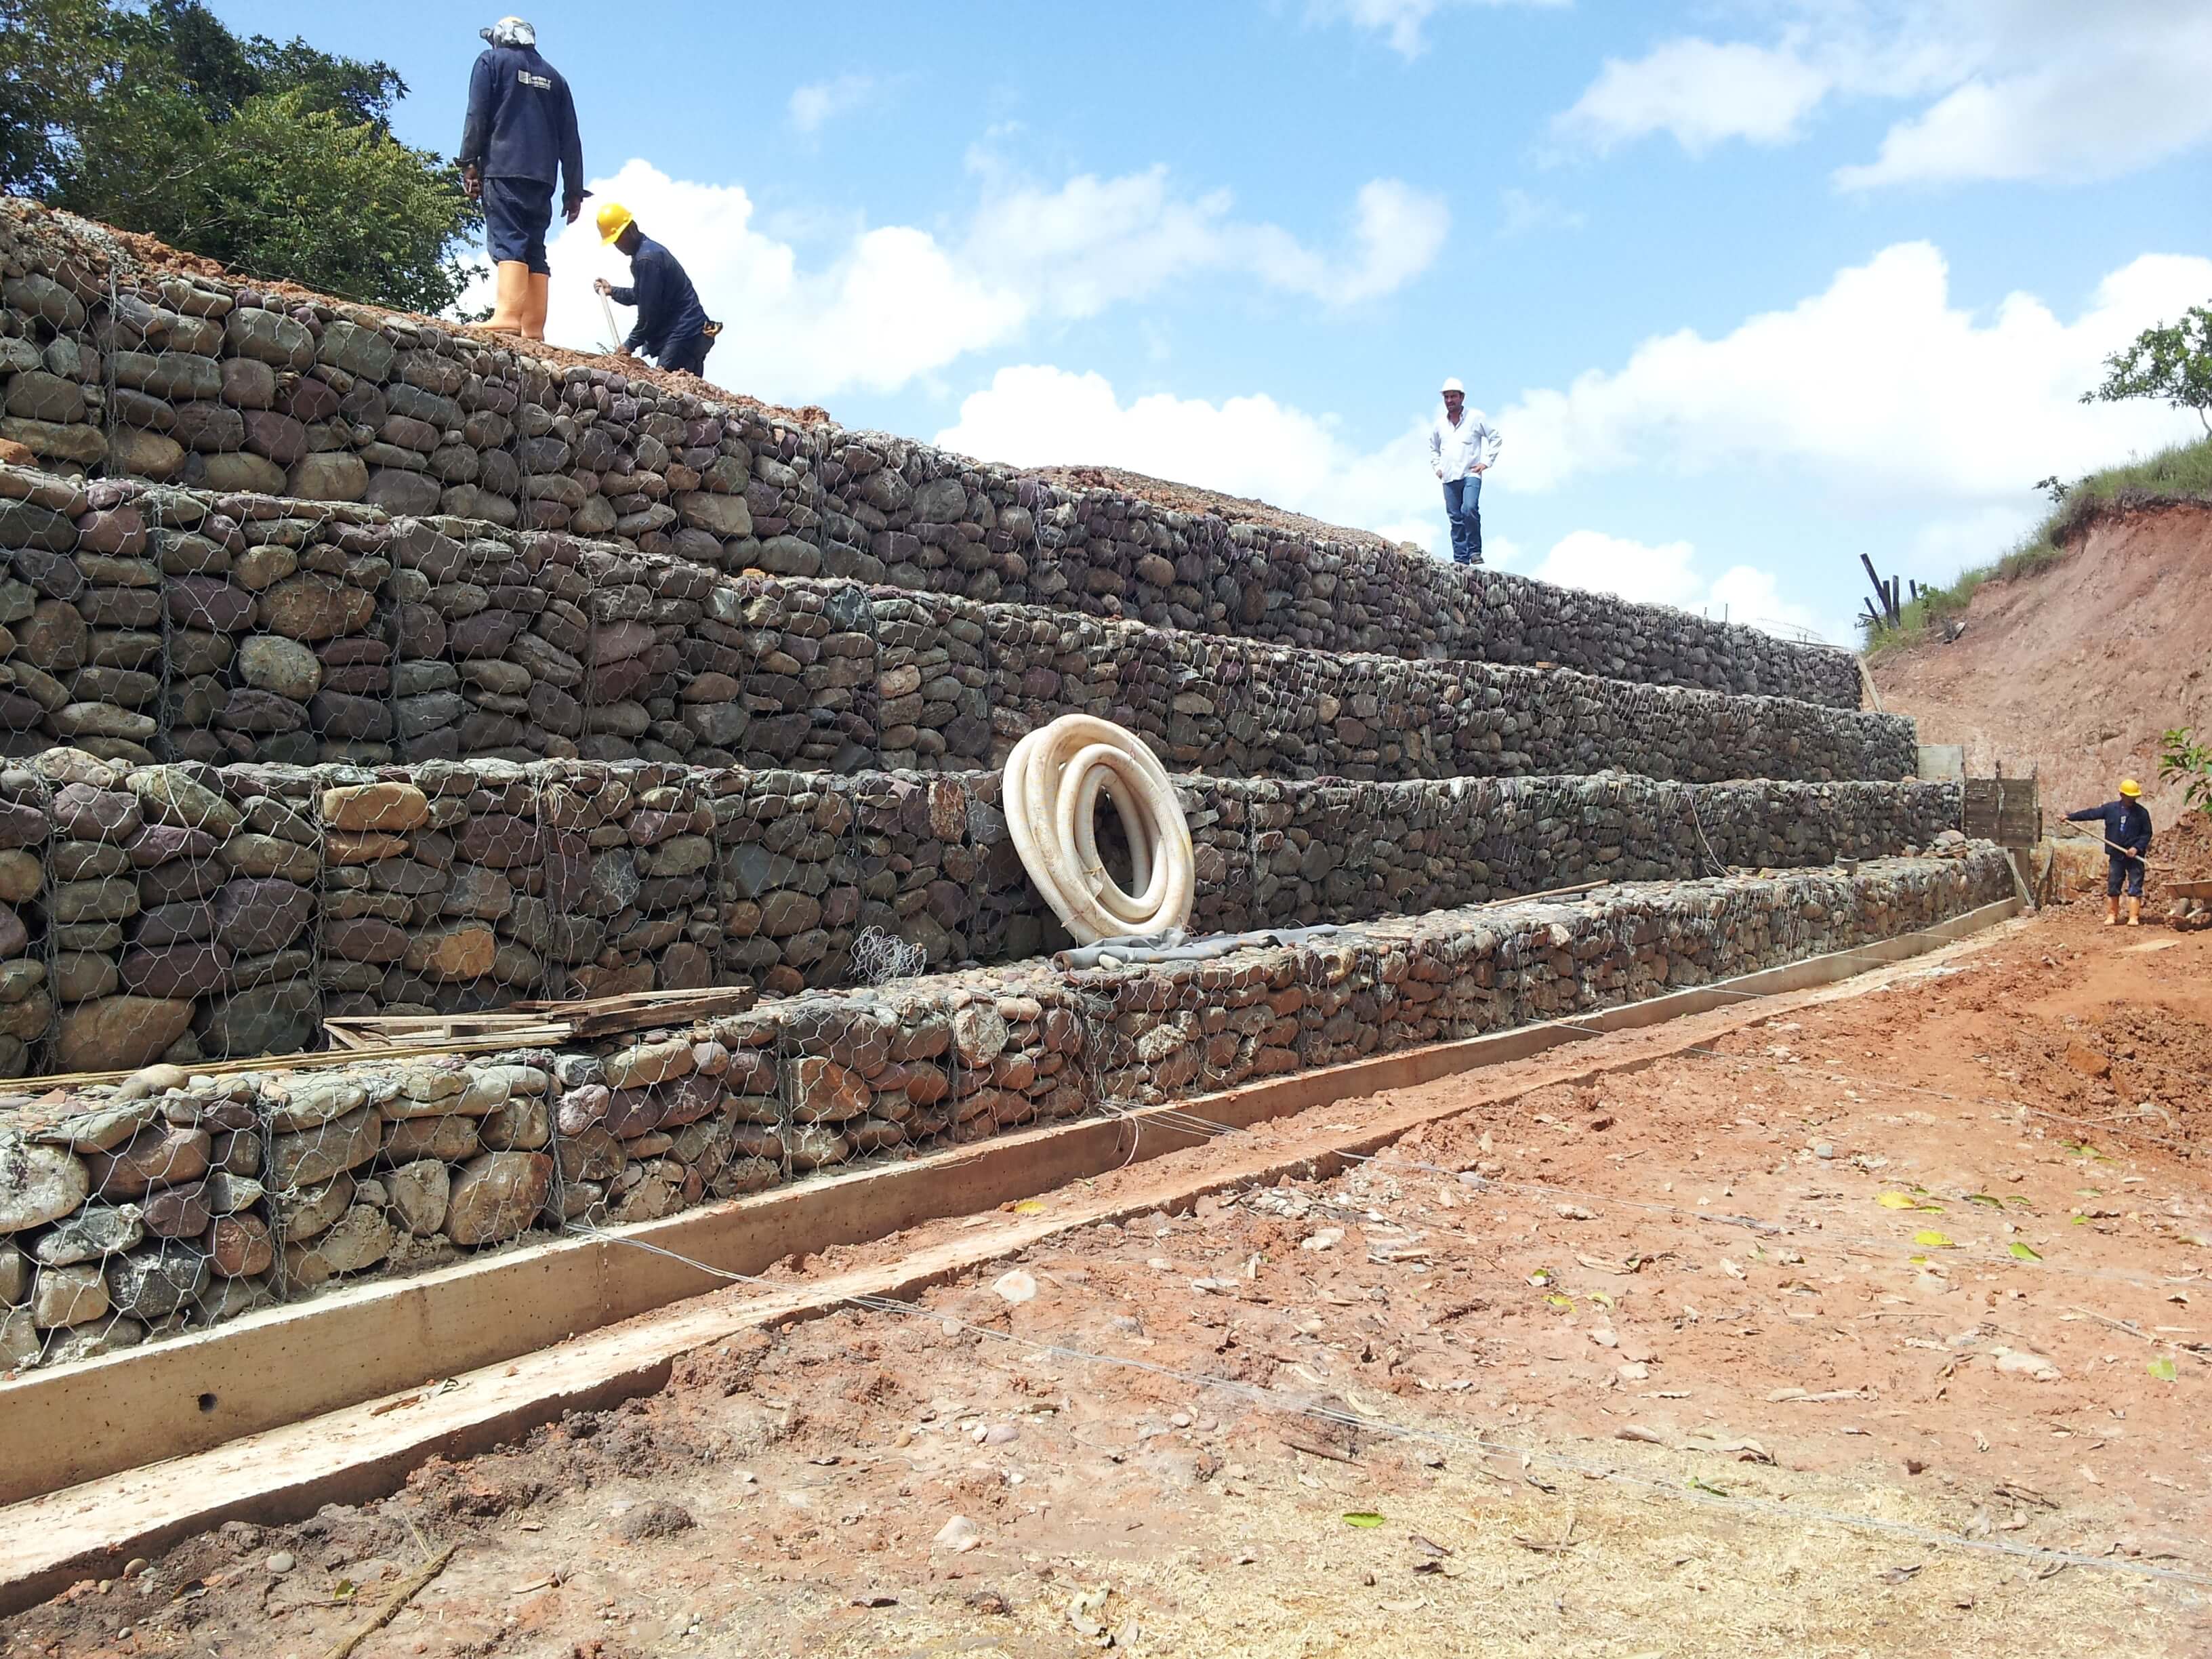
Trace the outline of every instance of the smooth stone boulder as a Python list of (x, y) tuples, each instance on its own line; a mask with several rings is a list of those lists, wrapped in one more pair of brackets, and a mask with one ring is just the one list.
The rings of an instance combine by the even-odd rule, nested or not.
[(313, 890), (295, 882), (275, 878), (237, 878), (223, 884), (214, 898), (216, 939), (236, 952), (248, 955), (271, 952), (289, 945), (298, 937), (315, 908)]
[(245, 821), (240, 810), (216, 791), (191, 779), (180, 767), (158, 766), (134, 770), (125, 778), (125, 786), (137, 798), (147, 819), (185, 830), (201, 830), (218, 838), (228, 838)]
[(214, 1212), (207, 1199), (205, 1182), (159, 1189), (148, 1194), (140, 1204), (143, 1224), (149, 1235), (171, 1239), (195, 1237), (205, 1232), (212, 1222)]
[(543, 1095), (523, 1095), (513, 1097), (481, 1121), (480, 1137), (486, 1149), (536, 1151), (544, 1149), (551, 1140), (551, 1113), (549, 1101)]
[(343, 451), (307, 454), (296, 462), (289, 471), (285, 494), (309, 501), (360, 501), (367, 495), (369, 477), (368, 468), (358, 454)]
[(266, 1272), (274, 1264), (274, 1243), (269, 1227), (259, 1217), (249, 1214), (225, 1214), (215, 1219), (203, 1240), (213, 1273), (226, 1279), (246, 1278)]
[(60, 1070), (66, 1072), (133, 1071), (156, 1060), (188, 1030), (196, 1007), (192, 1001), (127, 995), (102, 998), (74, 1006), (63, 1013), (55, 1044)]
[(254, 635), (240, 647), (237, 664), (239, 673), (250, 685), (304, 703), (320, 689), (323, 677), (322, 665), (307, 646), (277, 635)]
[(403, 834), (421, 827), (429, 817), (428, 801), (423, 792), (414, 785), (397, 781), (337, 787), (323, 792), (321, 805), (323, 820), (329, 828), (343, 831)]
[(70, 782), (54, 793), (47, 811), (60, 833), (74, 839), (120, 844), (131, 839), (143, 820), (138, 802), (128, 790), (103, 789), (84, 782)]
[(260, 627), (297, 641), (317, 642), (359, 631), (367, 627), (374, 614), (375, 595), (318, 573), (307, 572), (280, 580), (260, 597)]
[[(129, 1079), (113, 1099), (67, 1116), (34, 1133), (32, 1138), (46, 1145), (64, 1146), (77, 1153), (109, 1151), (126, 1141), (161, 1115), (161, 1102), (146, 1097), (145, 1091), (131, 1092)], [(179, 1071), (173, 1086), (182, 1086), (185, 1075)]]
[(389, 380), (398, 349), (380, 331), (342, 319), (328, 321), (315, 350), (316, 360), (374, 385)]
[(810, 1123), (842, 1121), (866, 1115), (873, 1095), (866, 1080), (849, 1068), (818, 1056), (807, 1056), (794, 1061), (790, 1068), (793, 1090), (793, 1115), (799, 1122)]
[(32, 1252), (41, 1264), (58, 1267), (99, 1260), (135, 1248), (143, 1239), (145, 1231), (137, 1206), (90, 1203), (64, 1218), (37, 1240)]
[(318, 1185), (371, 1160), (380, 1150), (383, 1121), (375, 1108), (365, 1107), (313, 1129), (271, 1137), (269, 1183), (278, 1189)]
[(112, 471), (163, 483), (173, 480), (185, 466), (187, 454), (182, 445), (166, 434), (129, 427), (119, 428), (111, 435), (108, 460)]
[(315, 337), (305, 325), (283, 313), (262, 308), (234, 307), (223, 325), (226, 347), (234, 356), (257, 360), (281, 369), (304, 371), (316, 361), (317, 345)]
[(114, 1309), (135, 1318), (156, 1321), (175, 1312), (205, 1290), (211, 1273), (207, 1255), (197, 1248), (167, 1243), (156, 1249), (114, 1258), (106, 1264), (106, 1278)]
[(120, 984), (135, 994), (161, 999), (195, 999), (213, 994), (228, 981), (234, 959), (231, 952), (221, 945), (196, 942), (131, 951), (122, 957), (118, 975)]
[(477, 979), (490, 971), (498, 950), (498, 940), (491, 927), (479, 922), (462, 922), (422, 929), (410, 937), (403, 961), (406, 969), (441, 984)]
[(327, 1075), (291, 1079), (279, 1090), (265, 1088), (262, 1096), (272, 1133), (293, 1133), (325, 1124), (367, 1104), (370, 1092), (365, 1081), (343, 1076)]
[(229, 1214), (249, 1208), (263, 1200), (265, 1190), (261, 1182), (252, 1178), (220, 1170), (208, 1177), (206, 1184), (207, 1202), (216, 1215)]
[(453, 1182), (443, 1232), (455, 1244), (471, 1248), (517, 1237), (535, 1223), (550, 1191), (554, 1165), (549, 1155), (532, 1152), (505, 1151), (482, 1153), (465, 1165)]
[(404, 1120), (389, 1123), (382, 1149), (386, 1161), (397, 1164), (429, 1158), (448, 1164), (459, 1163), (482, 1150), (476, 1120), (448, 1115), (439, 1116)]
[(248, 832), (233, 836), (222, 848), (222, 857), (227, 866), (237, 875), (255, 878), (277, 878), (303, 884), (313, 883), (319, 872), (320, 863), (315, 848), (276, 836)]
[(88, 1154), (84, 1161), (95, 1190), (104, 1198), (139, 1198), (156, 1184), (181, 1184), (198, 1181), (207, 1173), (211, 1163), (211, 1138), (209, 1131), (156, 1122), (112, 1152)]
[(689, 1039), (678, 1038), (640, 1044), (605, 1057), (602, 1062), (605, 1082), (609, 1088), (617, 1090), (637, 1088), (684, 1076), (692, 1071), (695, 1062)]
[(30, 1259), (12, 1244), (0, 1242), (0, 1310), (26, 1300), (32, 1278)]
[(13, 1234), (66, 1216), (83, 1204), (92, 1189), (92, 1178), (83, 1161), (64, 1149), (29, 1142), (17, 1130), (0, 1127), (0, 1235)]
[(404, 1165), (384, 1176), (392, 1215), (406, 1231), (418, 1237), (439, 1233), (444, 1224), (451, 1194), (451, 1175), (447, 1164), (426, 1158)]
[(84, 1265), (41, 1268), (35, 1279), (31, 1305), (33, 1322), (46, 1328), (75, 1326), (103, 1317), (110, 1311), (111, 1298), (104, 1274), (99, 1265)]

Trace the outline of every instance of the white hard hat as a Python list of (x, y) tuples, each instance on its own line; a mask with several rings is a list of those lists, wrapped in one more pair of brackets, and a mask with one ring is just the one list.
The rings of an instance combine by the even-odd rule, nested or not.
[(1456, 377), (1446, 379), (1441, 389), (1443, 393), (1459, 393), (1464, 396), (1465, 387)]

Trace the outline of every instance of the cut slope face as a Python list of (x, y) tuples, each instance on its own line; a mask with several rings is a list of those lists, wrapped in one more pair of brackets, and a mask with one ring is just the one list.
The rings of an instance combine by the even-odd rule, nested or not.
[(2032, 576), (1984, 584), (1971, 599), (1965, 634), (1951, 645), (1929, 642), (1885, 653), (1869, 665), (1886, 710), (1916, 716), (1922, 742), (1964, 744), (1969, 772), (1987, 776), (2000, 763), (2009, 775), (2040, 768), (2045, 807), (2061, 811), (2111, 799), (2119, 777), (2142, 780), (2160, 823), (2171, 820), (2175, 804), (2161, 806), (2156, 778), (2159, 733), (2170, 726), (2212, 727), (2212, 507), (2178, 506), (2096, 519), (2066, 560)]

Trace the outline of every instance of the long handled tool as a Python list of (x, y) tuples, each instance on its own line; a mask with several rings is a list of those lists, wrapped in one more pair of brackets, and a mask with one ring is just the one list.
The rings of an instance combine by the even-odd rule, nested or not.
[(2119, 846), (2100, 834), (2092, 836), (2090, 832), (2069, 830), (2067, 834), (2076, 838), (2088, 837), (2100, 842), (2107, 849), (2141, 864), (2147, 869), (2168, 869), (2175, 866), (2163, 863), (2153, 863), (2143, 854)]
[(617, 325), (610, 298), (605, 294), (599, 294), (607, 330), (610, 352), (621, 352), (623, 335)]

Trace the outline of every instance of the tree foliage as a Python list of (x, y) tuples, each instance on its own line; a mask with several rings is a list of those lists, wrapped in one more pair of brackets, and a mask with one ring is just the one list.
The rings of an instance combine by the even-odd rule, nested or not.
[(2178, 322), (2146, 330), (2125, 349), (2105, 360), (2108, 375), (2102, 385), (2081, 398), (2083, 403), (2154, 398), (2193, 411), (2209, 432), (2212, 432), (2212, 305), (2191, 307)]
[(389, 116), (408, 88), (390, 65), (328, 55), (304, 41), (236, 37), (198, 0), (0, 0), (0, 186), (164, 240), (256, 276), (286, 279), (343, 296), (434, 313), (452, 307), (471, 275), (457, 256), (482, 221), (449, 161), (393, 138)]

